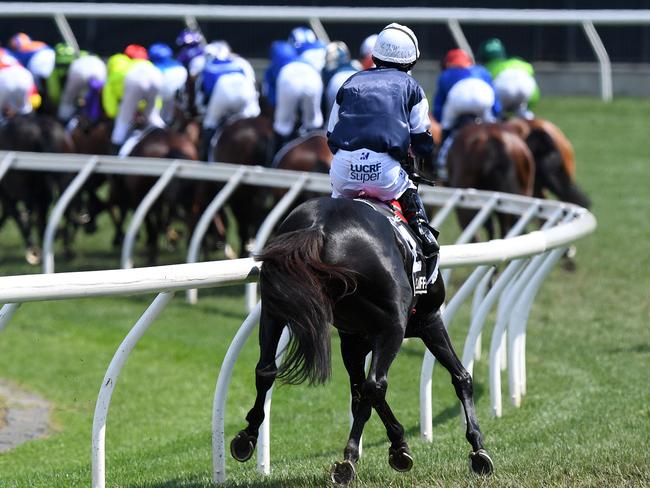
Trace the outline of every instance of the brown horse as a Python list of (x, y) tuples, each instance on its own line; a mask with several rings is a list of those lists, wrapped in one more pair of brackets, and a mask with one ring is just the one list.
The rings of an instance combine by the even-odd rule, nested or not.
[[(214, 156), (215, 161), (224, 163), (271, 166), (280, 169), (312, 172), (328, 172), (331, 164), (332, 155), (327, 145), (327, 140), (324, 132), (313, 132), (288, 143), (274, 156), (273, 151), (274, 142), (272, 120), (268, 115), (263, 114), (257, 117), (237, 120), (224, 128), (216, 145)], [(240, 255), (249, 241), (253, 237), (275, 201), (280, 197), (282, 192), (272, 191), (244, 185), (232, 194), (229, 204), (237, 223), (240, 251)]]
[[(448, 152), (447, 161), (449, 176), (449, 186), (457, 188), (475, 188), (480, 190), (495, 191), (531, 196), (533, 192), (535, 165), (532, 153), (523, 140), (513, 131), (499, 124), (471, 124), (460, 129)], [(504, 236), (512, 225), (513, 216), (499, 213), (498, 217), (501, 236)], [(477, 212), (465, 209), (458, 209), (457, 214), (461, 227), (465, 228)], [(490, 218), (485, 225), (490, 240), (495, 236), (493, 223)]]
[[(2, 205), (2, 215), (0, 215), (0, 226), (7, 218), (11, 218), (16, 222), (26, 247), (25, 258), (31, 264), (38, 264), (40, 260), (40, 240), (44, 234), (48, 210), (56, 195), (62, 193), (74, 175), (57, 172), (40, 172), (25, 170), (10, 170), (0, 183), (0, 201)], [(61, 124), (51, 117), (39, 114), (13, 115), (0, 127), (0, 149), (4, 150), (38, 152), (65, 153), (74, 152), (74, 145)], [(71, 205), (66, 212), (64, 224), (60, 231), (63, 238), (65, 255), (70, 258), (72, 254), (71, 244), (77, 224), (74, 214), (75, 205)]]
[[(147, 235), (147, 261), (149, 265), (157, 263), (159, 251), (159, 237), (162, 233), (175, 242), (178, 233), (170, 227), (174, 219), (188, 225), (188, 236), (195, 225), (200, 211), (195, 205), (196, 192), (194, 187), (199, 184), (193, 180), (173, 179), (147, 214), (145, 220)], [(136, 208), (156, 181), (156, 177), (140, 175), (109, 175), (109, 203), (115, 228), (114, 246), (121, 244), (124, 236), (123, 227), (128, 211)], [(128, 156), (192, 160), (198, 161), (198, 151), (195, 143), (188, 135), (168, 129), (156, 128), (147, 132), (133, 148)]]
[(534, 197), (545, 198), (548, 190), (559, 199), (588, 208), (591, 206), (591, 200), (578, 186), (575, 179), (575, 159), (573, 147), (569, 140), (557, 126), (547, 120), (541, 119), (526, 120), (522, 119), (513, 119), (505, 124), (509, 128), (517, 132), (530, 148), (536, 163), (534, 191)]

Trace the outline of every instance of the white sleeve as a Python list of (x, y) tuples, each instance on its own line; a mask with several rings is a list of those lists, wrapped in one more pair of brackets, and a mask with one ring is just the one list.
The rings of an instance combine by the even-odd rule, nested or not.
[(204, 69), (206, 60), (204, 55), (200, 55), (195, 57), (190, 61), (189, 66), (189, 75), (192, 77), (196, 77)]
[(409, 116), (410, 133), (414, 134), (423, 133), (428, 130), (430, 126), (429, 111), (429, 105), (426, 97), (423, 97), (421, 101), (413, 107)]
[(328, 124), (327, 131), (331, 133), (338, 122), (339, 118), (338, 116), (339, 110), (339, 105), (335, 100), (330, 113)]

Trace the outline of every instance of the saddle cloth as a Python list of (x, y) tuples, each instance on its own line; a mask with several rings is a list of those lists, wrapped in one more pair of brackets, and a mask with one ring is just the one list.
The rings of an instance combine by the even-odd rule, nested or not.
[(437, 279), (439, 263), (438, 256), (435, 257), (435, 263), (429, 271), (429, 276), (427, 276), (427, 269), (419, 240), (409, 226), (401, 211), (399, 203), (395, 202), (386, 203), (375, 200), (360, 198), (356, 198), (355, 200), (366, 204), (382, 215), (386, 217), (392, 226), (405, 259), (405, 268), (407, 272), (411, 277), (411, 285), (414, 295), (426, 294), (428, 285), (432, 283)]

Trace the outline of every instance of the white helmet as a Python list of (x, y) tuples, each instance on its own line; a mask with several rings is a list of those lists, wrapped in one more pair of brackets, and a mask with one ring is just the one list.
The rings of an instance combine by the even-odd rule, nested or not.
[(229, 59), (232, 53), (229, 45), (226, 41), (222, 40), (217, 40), (219, 41), (214, 41), (206, 45), (204, 49), (204, 54), (206, 58), (214, 59), (222, 61)]
[(404, 65), (414, 63), (418, 59), (420, 55), (417, 38), (411, 29), (405, 26), (395, 23), (391, 23), (382, 30), (378, 35), (372, 51), (372, 56), (378, 59), (386, 62)]

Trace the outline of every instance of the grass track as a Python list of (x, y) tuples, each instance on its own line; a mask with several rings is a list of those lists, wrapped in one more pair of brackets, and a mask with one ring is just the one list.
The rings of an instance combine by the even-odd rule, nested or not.
[[(364, 456), (358, 468), (358, 487), (493, 486), (650, 486), (650, 384), (646, 373), (650, 360), (649, 298), (650, 172), (647, 138), (650, 100), (623, 99), (607, 105), (593, 99), (545, 99), (536, 113), (557, 123), (576, 146), (579, 182), (592, 197), (599, 226), (596, 234), (578, 243), (578, 272), (570, 274), (556, 268), (544, 285), (532, 310), (527, 343), (528, 392), (521, 409), (512, 408), (504, 398), (504, 417), (490, 418), (486, 363), (482, 361), (475, 366), (477, 408), (486, 442), (498, 470), (490, 480), (479, 480), (468, 473), (465, 459), (469, 449), (458, 423), (458, 405), (446, 372), (437, 369), (434, 375), (434, 444), (419, 441), (417, 392), (423, 346), (409, 340), (390, 372), (389, 402), (406, 429), (415, 460), (414, 470), (404, 475), (393, 472), (386, 463), (388, 443), (377, 416), (373, 416), (364, 434)], [(240, 286), (203, 293), (197, 307), (186, 306), (180, 294), (143, 337), (126, 365), (114, 392), (107, 426), (107, 486), (137, 488), (210, 487), (211, 468), (210, 423), (212, 396), (220, 362), (245, 313)], [(50, 399), (55, 405), (52, 435), (0, 455), (0, 487), (85, 487), (90, 485), (90, 437), (94, 405), (104, 372), (118, 344), (149, 303), (151, 296), (24, 304), (0, 338), (0, 377), (8, 378)], [(333, 382), (323, 388), (277, 387), (272, 412), (272, 476), (263, 479), (252, 463), (241, 465), (228, 459), (229, 487), (327, 487), (329, 465), (341, 456), (347, 434), (347, 381), (335, 345)], [(235, 370), (227, 408), (227, 437), (243, 426), (243, 419), (254, 398), (253, 367), (257, 356), (256, 341), (249, 342)], [(102, 234), (81, 238), (77, 261), (57, 264), (57, 271), (117, 266), (118, 257), (107, 246), (111, 239)], [(0, 233), (0, 275), (36, 272), (23, 264), (15, 230), (9, 225)], [(461, 351), (468, 321), (466, 309), (450, 327), (456, 349)]]

